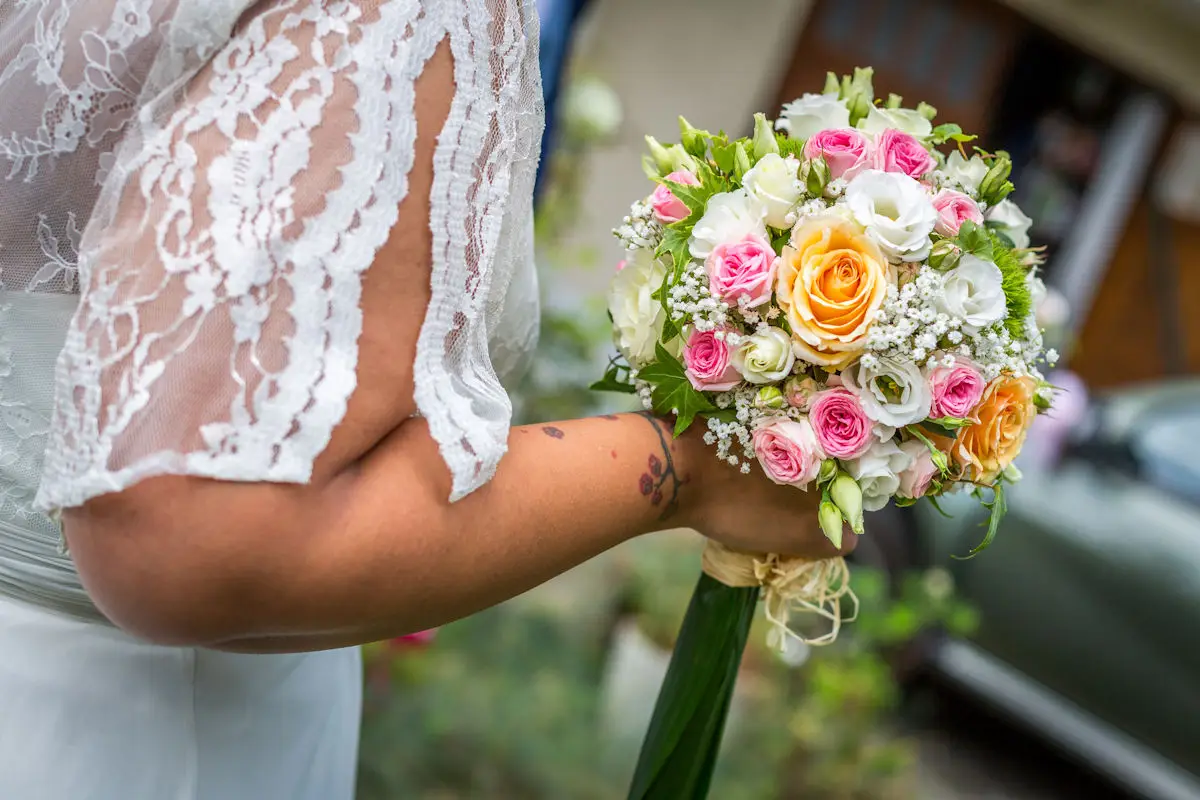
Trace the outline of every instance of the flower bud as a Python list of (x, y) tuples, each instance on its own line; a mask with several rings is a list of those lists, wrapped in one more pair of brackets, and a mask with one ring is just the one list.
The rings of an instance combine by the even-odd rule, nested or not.
[(822, 532), (836, 548), (841, 548), (843, 537), (843, 516), (837, 505), (828, 500), (823, 500), (819, 506), (818, 517)]
[(874, 103), (873, 68), (856, 68), (853, 77), (843, 83), (844, 94), (843, 98), (849, 110), (850, 117), (849, 122), (851, 127), (856, 127), (859, 121), (867, 117)]
[(927, 120), (932, 121), (936, 118), (938, 112), (937, 108), (925, 102), (921, 102), (916, 109), (919, 114), (927, 119)]
[(824, 157), (820, 156), (814, 159), (806, 160), (801, 167), (799, 177), (809, 194), (814, 197), (822, 197), (831, 177), (830, 169)]
[(1007, 154), (1001, 153), (996, 158), (980, 184), (979, 191), (980, 200), (990, 206), (998, 204), (1013, 191), (1013, 185), (1008, 179), (1012, 170), (1012, 163)]
[(754, 130), (752, 142), (753, 148), (753, 154), (756, 159), (760, 159), (764, 156), (772, 153), (779, 154), (779, 147), (775, 135), (772, 124), (763, 113), (755, 113), (754, 118)]
[(855, 533), (861, 534), (863, 530), (862, 490), (856, 481), (849, 475), (845, 473), (839, 473), (832, 483), (829, 490), (831, 499), (837, 506)]
[(734, 152), (734, 176), (739, 182), (751, 166), (750, 159), (743, 142), (739, 141), (735, 143)]
[(754, 404), (756, 408), (763, 409), (777, 410), (784, 408), (787, 404), (782, 391), (777, 386), (762, 386), (755, 397)]
[(1033, 401), (1036, 408), (1041, 412), (1047, 411), (1051, 409), (1053, 401), (1053, 390), (1048, 384), (1043, 386), (1039, 386), (1034, 395)]
[(952, 269), (961, 260), (962, 250), (952, 240), (942, 239), (932, 246), (929, 258), (929, 265), (935, 269), (945, 271)]
[(818, 477), (818, 484), (830, 483), (836, 475), (838, 470), (838, 465), (836, 459), (831, 458), (823, 460)]
[(789, 378), (784, 385), (784, 393), (788, 403), (792, 406), (802, 411), (806, 410), (811, 399), (819, 390), (819, 386), (813, 378), (809, 377), (796, 375)]
[(694, 128), (684, 117), (680, 116), (679, 121), (682, 147), (689, 154), (701, 158), (706, 155), (708, 146), (707, 137), (707, 132)]
[(823, 91), (824, 94), (839, 94), (841, 90), (841, 81), (837, 75), (833, 71), (827, 72), (826, 81)]
[(885, 107), (888, 109), (897, 109), (902, 108), (903, 101), (903, 97), (894, 93), (890, 93), (886, 102)]
[(650, 155), (660, 175), (664, 175), (672, 171), (674, 164), (673, 158), (669, 149), (661, 144), (652, 136), (646, 136), (645, 139), (650, 150)]

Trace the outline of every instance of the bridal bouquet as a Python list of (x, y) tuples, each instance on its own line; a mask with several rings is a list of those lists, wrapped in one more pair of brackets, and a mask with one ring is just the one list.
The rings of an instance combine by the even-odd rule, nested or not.
[[(898, 96), (875, 100), (870, 69), (861, 69), (787, 105), (774, 123), (757, 113), (751, 137), (737, 139), (681, 124), (681, 142), (667, 147), (650, 138), (644, 169), (657, 188), (636, 203), (615, 233), (626, 248), (608, 299), (619, 354), (595, 388), (638, 394), (646, 408), (675, 419), (675, 435), (700, 424), (716, 459), (819, 496), (819, 525), (834, 545), (840, 546), (845, 525), (862, 534), (864, 512), (958, 491), (974, 491), (992, 514), (978, 552), (991, 542), (1005, 509), (1004, 485), (1020, 478), (1013, 464), (1035, 416), (1050, 407), (1052, 391), (1037, 368), (1057, 355), (1045, 351), (1033, 310), (1044, 289), (1037, 274), (1041, 251), (1028, 246), (1029, 221), (1011, 199), (1009, 156), (963, 147), (974, 139), (955, 124), (935, 124), (936, 110), (926, 104), (906, 109)], [(710, 544), (637, 770), (631, 797), (701, 797), (705, 795), (745, 639), (761, 593), (775, 645), (784, 647), (790, 637), (821, 645), (837, 638), (844, 600), (853, 601), (845, 563), (737, 553)], [(794, 630), (793, 617), (804, 610), (828, 625), (825, 634), (809, 639)]]

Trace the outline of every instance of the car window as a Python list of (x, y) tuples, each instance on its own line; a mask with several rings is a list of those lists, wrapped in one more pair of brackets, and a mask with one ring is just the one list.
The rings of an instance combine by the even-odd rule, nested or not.
[(1140, 433), (1135, 434), (1131, 443), (1146, 480), (1155, 485), (1200, 504), (1200, 403), (1147, 415), (1142, 421)]

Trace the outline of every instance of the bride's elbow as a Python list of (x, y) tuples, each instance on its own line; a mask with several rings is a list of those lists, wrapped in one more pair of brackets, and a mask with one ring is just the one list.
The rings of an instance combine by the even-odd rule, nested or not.
[(64, 515), (64, 532), (82, 582), (98, 609), (118, 628), (150, 643), (167, 646), (203, 646), (240, 637), (252, 626), (250, 615), (255, 607), (244, 565), (254, 557), (246, 548), (256, 537), (243, 535), (248, 522), (216, 505), (203, 514), (186, 495), (162, 486), (135, 489), (96, 499)]

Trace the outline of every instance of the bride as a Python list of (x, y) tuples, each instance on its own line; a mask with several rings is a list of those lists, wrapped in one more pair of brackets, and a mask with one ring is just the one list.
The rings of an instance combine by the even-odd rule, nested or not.
[[(693, 434), (674, 441), (656, 420), (636, 414), (510, 428), (510, 404), (498, 377), (521, 363), (536, 335), (536, 288), (531, 259), (531, 190), (542, 123), (532, 1), (473, 0), (0, 0), (0, 681), (0, 796), (6, 800), (237, 800), (241, 798), (344, 800), (353, 794), (360, 696), (359, 644), (438, 625), (509, 598), (625, 540), (667, 526), (691, 526), (735, 548), (828, 556), (809, 497), (722, 466)], [(663, 492), (643, 493), (639, 480), (656, 460)]]

